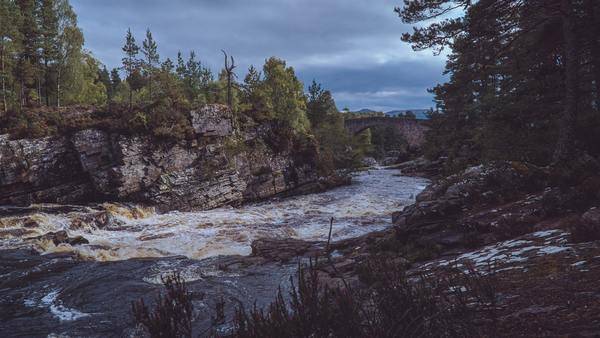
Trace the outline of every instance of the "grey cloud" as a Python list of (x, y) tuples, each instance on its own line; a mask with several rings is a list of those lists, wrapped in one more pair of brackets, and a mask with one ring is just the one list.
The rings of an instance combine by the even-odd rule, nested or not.
[[(220, 49), (225, 49), (232, 54), (240, 65), (240, 76), (250, 64), (259, 65), (269, 56), (277, 56), (287, 60), (306, 84), (314, 78), (333, 91), (340, 107), (347, 106), (352, 109), (381, 107), (400, 108), (431, 107), (431, 97), (425, 90), (444, 80), (442, 73), (444, 60), (440, 57), (433, 57), (430, 52), (415, 53), (399, 39), (401, 33), (411, 28), (402, 24), (392, 9), (403, 1), (375, 0), (183, 0), (105, 0), (101, 1), (71, 0), (85, 34), (87, 48), (109, 67), (118, 67), (121, 57), (121, 47), (126, 30), (130, 26), (139, 40), (143, 39), (145, 28), (149, 27), (158, 42), (161, 56), (173, 58), (180, 49), (186, 54), (193, 48), (203, 62), (216, 71), (222, 64)], [(395, 92), (397, 96), (370, 95), (370, 93)], [(415, 92), (421, 95), (408, 95)]]

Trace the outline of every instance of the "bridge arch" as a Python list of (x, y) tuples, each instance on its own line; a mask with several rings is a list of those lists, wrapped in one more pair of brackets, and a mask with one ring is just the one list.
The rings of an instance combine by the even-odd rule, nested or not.
[(406, 140), (411, 148), (420, 148), (424, 141), (424, 135), (427, 128), (423, 120), (418, 120), (413, 118), (397, 117), (365, 117), (363, 118), (353, 118), (345, 120), (345, 126), (348, 131), (354, 134), (357, 134), (369, 128), (384, 126), (391, 126), (397, 129)]

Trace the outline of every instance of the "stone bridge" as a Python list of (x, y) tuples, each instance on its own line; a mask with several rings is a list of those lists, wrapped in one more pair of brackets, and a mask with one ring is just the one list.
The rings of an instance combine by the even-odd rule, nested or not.
[(424, 134), (427, 129), (424, 120), (418, 120), (413, 118), (397, 117), (365, 117), (363, 118), (353, 118), (345, 120), (345, 126), (347, 130), (354, 134), (356, 134), (369, 128), (381, 126), (392, 126), (398, 130), (405, 138), (411, 148), (420, 148), (424, 141)]

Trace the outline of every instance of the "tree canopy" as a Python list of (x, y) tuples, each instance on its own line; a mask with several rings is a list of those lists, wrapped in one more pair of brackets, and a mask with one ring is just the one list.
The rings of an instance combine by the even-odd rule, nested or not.
[(445, 48), (450, 48), (446, 70), (450, 81), (432, 88), (440, 112), (432, 115), (432, 128), (428, 135), (426, 148), (430, 156), (448, 155), (450, 166), (460, 167), (481, 159), (514, 159), (528, 161), (543, 165), (568, 161), (581, 150), (598, 156), (600, 84), (600, 19), (600, 3), (592, 0), (490, 0), (472, 1), (406, 0), (405, 7), (395, 9), (404, 22), (417, 25), (412, 32), (404, 34), (402, 38), (417, 50), (432, 48), (436, 53)]

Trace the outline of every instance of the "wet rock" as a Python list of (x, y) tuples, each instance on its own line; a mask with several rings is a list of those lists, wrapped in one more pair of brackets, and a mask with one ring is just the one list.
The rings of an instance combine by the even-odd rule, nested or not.
[(420, 157), (413, 160), (408, 161), (392, 166), (391, 168), (397, 169), (401, 170), (402, 175), (409, 176), (415, 176), (429, 178), (431, 179), (436, 178), (439, 176), (444, 164), (444, 160), (443, 158), (433, 161), (428, 159), (424, 157)]
[(35, 233), (34, 231), (28, 229), (20, 228), (15, 228), (13, 229), (0, 229), (0, 238), (18, 238), (29, 235)]
[(498, 162), (469, 168), (460, 173), (439, 180), (428, 187), (416, 198), (417, 202), (401, 211), (393, 214), (393, 220), (398, 240), (405, 243), (420, 243), (422, 247), (434, 246), (438, 250), (447, 251), (475, 247), (497, 241), (516, 237), (533, 231), (544, 218), (549, 216), (544, 212), (541, 193), (547, 178), (547, 173), (540, 168), (526, 164), (515, 162)]
[(498, 162), (469, 168), (460, 173), (440, 180), (429, 187), (417, 197), (417, 201), (460, 199), (460, 203), (472, 205), (508, 201), (524, 193), (536, 191), (545, 187), (547, 174), (544, 170), (535, 166), (519, 162)]
[(429, 224), (453, 222), (457, 215), (469, 209), (506, 202), (530, 191), (534, 191), (543, 187), (545, 175), (543, 171), (536, 167), (520, 163), (508, 162), (501, 162), (484, 166), (471, 167), (461, 173), (442, 179), (426, 188), (422, 193), (417, 196), (415, 205), (408, 207), (402, 212), (394, 215), (394, 223), (400, 227), (409, 229)]
[(575, 242), (588, 242), (598, 240), (600, 240), (600, 208), (594, 207), (585, 212), (579, 219), (573, 221), (571, 227), (572, 237)]
[(582, 194), (578, 190), (573, 187), (566, 188), (564, 187), (554, 187), (552, 188), (547, 188), (542, 195), (542, 204), (544, 213), (549, 216), (556, 216), (565, 214), (574, 211), (587, 204)]
[(31, 218), (26, 218), (23, 222), (23, 227), (28, 228), (35, 228), (39, 227), (39, 224), (35, 219)]
[(373, 167), (378, 165), (378, 163), (376, 159), (371, 157), (366, 157), (362, 159), (362, 165), (365, 167)]
[(92, 228), (101, 229), (118, 226), (122, 224), (114, 218), (110, 212), (106, 211), (102, 211), (89, 214), (81, 214), (77, 216), (71, 220), (70, 229), (80, 229), (88, 227)]
[(352, 184), (352, 176), (346, 176), (332, 175), (334, 176), (321, 177), (316, 181), (301, 185), (296, 188), (292, 190), (281, 193), (276, 195), (276, 197), (285, 197), (310, 194), (323, 192), (337, 187), (348, 185)]
[(303, 241), (304, 240), (288, 239), (260, 239), (255, 241), (251, 244), (252, 252), (252, 256), (265, 258), (270, 261), (286, 262), (299, 256), (303, 256), (318, 255), (323, 255), (323, 243)]
[(57, 246), (61, 244), (79, 245), (84, 244), (89, 244), (88, 240), (81, 236), (69, 237), (67, 232), (63, 230), (60, 231), (48, 233), (38, 238), (42, 240), (47, 240), (51, 241)]
[(89, 244), (89, 241), (85, 238), (82, 236), (75, 236), (77, 237), (69, 238), (67, 241), (67, 243), (73, 246), (77, 245), (88, 244)]

